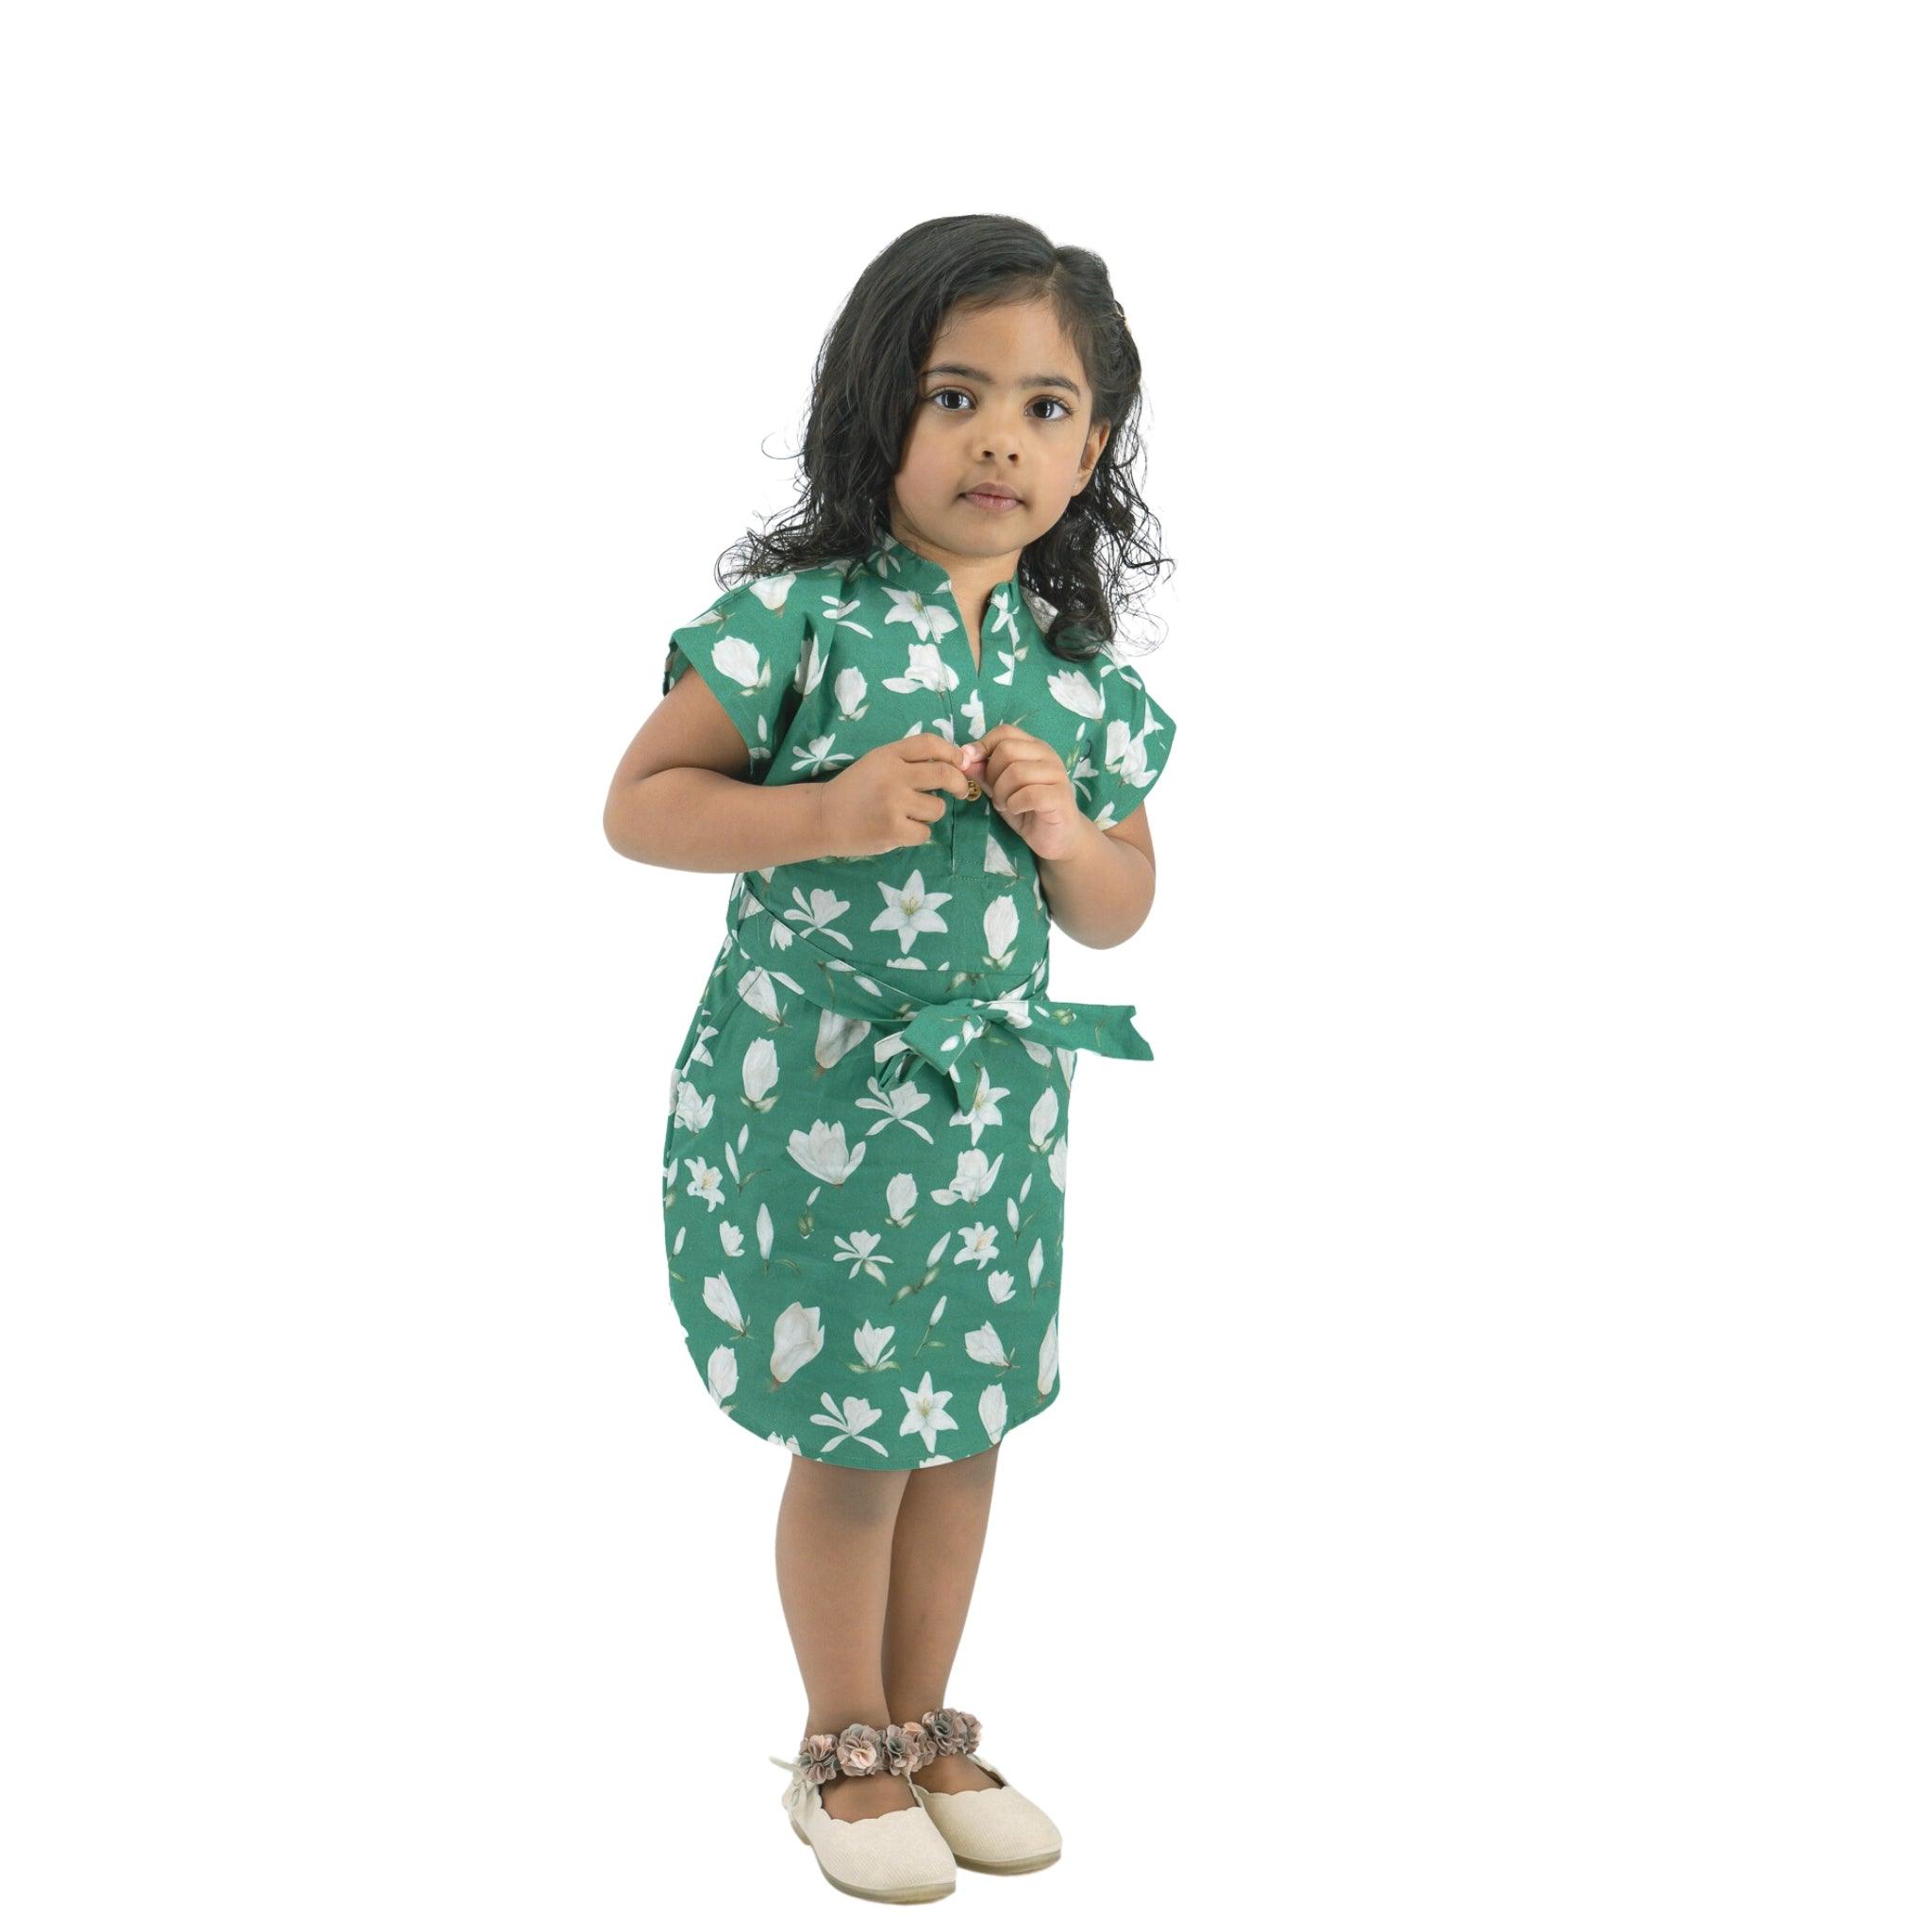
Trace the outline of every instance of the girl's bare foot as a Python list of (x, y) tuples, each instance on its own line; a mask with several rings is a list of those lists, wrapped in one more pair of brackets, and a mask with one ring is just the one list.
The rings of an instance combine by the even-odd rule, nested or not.
[(903, 1776), (878, 1772), (858, 1776), (836, 1775), (820, 1788), (821, 1802), (828, 1815), (848, 1822), (859, 1822), (915, 1806), (918, 1802)]

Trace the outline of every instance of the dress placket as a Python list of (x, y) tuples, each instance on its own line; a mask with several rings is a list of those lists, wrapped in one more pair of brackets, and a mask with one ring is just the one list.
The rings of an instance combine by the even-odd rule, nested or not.
[[(995, 814), (983, 782), (975, 799), (941, 792), (946, 804), (946, 862), (951, 898), (948, 924), (954, 939), (950, 966), (953, 985), (974, 984), (1003, 974), (988, 962), (985, 921), (991, 899), (989, 889), (1000, 876), (987, 873), (986, 851)], [(961, 744), (977, 741), (997, 723), (998, 686), (990, 687), (980, 675), (985, 660), (985, 620), (981, 625), (981, 663), (974, 666), (963, 613), (949, 575), (929, 600), (949, 606), (956, 626), (939, 639), (939, 647), (959, 680), (950, 694), (955, 742)], [(969, 708), (968, 699), (977, 700), (976, 709)]]

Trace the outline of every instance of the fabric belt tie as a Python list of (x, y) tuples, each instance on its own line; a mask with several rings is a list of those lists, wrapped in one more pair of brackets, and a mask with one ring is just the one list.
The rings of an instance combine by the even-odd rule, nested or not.
[(903, 1051), (909, 1050), (952, 1080), (962, 1109), (970, 1108), (979, 1088), (985, 1059), (970, 1051), (973, 1043), (995, 1024), (1015, 1037), (1049, 1048), (1085, 1049), (1119, 1058), (1152, 1059), (1152, 1048), (1133, 1025), (1134, 1006), (1063, 1002), (1008, 996), (986, 1002), (961, 998), (926, 1005), (899, 1033)]
[(962, 1112), (971, 1108), (990, 1070), (975, 1045), (992, 1027), (1031, 1048), (1090, 1051), (1116, 1058), (1152, 1060), (1153, 1049), (1133, 1024), (1134, 1005), (1067, 1002), (1039, 996), (1046, 975), (1044, 958), (1013, 990), (991, 998), (926, 999), (896, 981), (890, 987), (787, 922), (782, 941), (772, 935), (780, 923), (746, 885), (732, 936), (736, 953), (827, 1011), (891, 1029), (874, 1047), (875, 1062), (892, 1061), (889, 1085), (903, 1077), (907, 1059), (915, 1055), (951, 1080)]

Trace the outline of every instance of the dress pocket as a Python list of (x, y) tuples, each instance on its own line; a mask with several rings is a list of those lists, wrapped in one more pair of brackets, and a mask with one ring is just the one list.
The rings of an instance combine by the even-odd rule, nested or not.
[(714, 960), (673, 1064), (674, 1092), (676, 1081), (685, 1076), (704, 1028), (714, 1029), (711, 1038), (716, 1039), (742, 997), (738, 986), (743, 962), (738, 958), (731, 936), (726, 935)]

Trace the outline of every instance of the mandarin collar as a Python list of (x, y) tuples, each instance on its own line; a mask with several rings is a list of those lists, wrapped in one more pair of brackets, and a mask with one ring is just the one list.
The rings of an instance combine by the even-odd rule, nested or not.
[[(915, 591), (924, 600), (952, 594), (950, 572), (896, 539), (883, 520), (874, 525), (874, 543), (865, 559), (866, 572), (889, 587)], [(1002, 587), (1009, 591), (1008, 608), (1022, 608), (1020, 575), (1018, 567)]]

